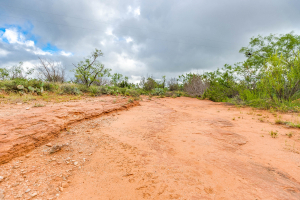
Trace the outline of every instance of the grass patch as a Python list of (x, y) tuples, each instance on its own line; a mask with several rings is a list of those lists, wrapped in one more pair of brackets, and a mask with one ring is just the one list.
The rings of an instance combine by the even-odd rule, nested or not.
[(276, 131), (271, 131), (270, 134), (272, 138), (274, 138), (278, 137), (278, 132)]

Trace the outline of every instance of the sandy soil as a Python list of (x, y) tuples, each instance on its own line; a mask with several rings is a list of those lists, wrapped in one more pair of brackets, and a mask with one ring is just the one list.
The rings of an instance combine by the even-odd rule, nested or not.
[[(274, 124), (276, 114), (265, 111), (259, 111), (248, 108), (239, 108), (203, 100), (182, 97), (174, 99), (169, 98), (146, 100), (141, 101), (139, 106), (121, 110), (116, 109), (97, 116), (95, 112), (91, 120), (86, 114), (83, 119), (67, 124), (66, 129), (49, 138), (48, 143), (42, 143), (8, 161), (0, 166), (0, 199), (61, 199), (65, 200), (76, 199), (208, 199), (216, 200), (247, 199), (300, 199), (300, 135), (298, 129), (292, 129)], [(281, 114), (282, 120), (298, 121), (298, 114)], [(271, 131), (278, 132), (278, 137), (273, 139), (270, 135)], [(94, 100), (94, 107), (102, 102), (101, 97)], [(112, 104), (113, 99), (105, 99), (108, 103)], [(5, 127), (12, 126), (7, 120)], [(56, 123), (60, 123), (60, 118), (56, 118)], [(64, 114), (64, 109), (59, 109)], [(287, 136), (291, 133), (292, 137)]]

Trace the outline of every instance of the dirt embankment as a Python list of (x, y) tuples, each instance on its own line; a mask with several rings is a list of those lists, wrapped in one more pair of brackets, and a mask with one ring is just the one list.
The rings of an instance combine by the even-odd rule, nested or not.
[(103, 97), (99, 98), (89, 98), (85, 100), (48, 105), (45, 107), (33, 107), (29, 105), (8, 105), (1, 107), (0, 122), (0, 164), (5, 163), (16, 157), (20, 156), (41, 145), (46, 143), (57, 136), (60, 132), (68, 127), (72, 124), (83, 120), (101, 116), (106, 113), (126, 109), (139, 103), (137, 101), (128, 105), (127, 99), (119, 99), (118, 102), (115, 98), (109, 97)]
[[(137, 106), (124, 111), (120, 111), (76, 123), (52, 139), (50, 143), (37, 147), (28, 153), (0, 166), (0, 197), (4, 199), (98, 199), (194, 199), (228, 200), (237, 199), (256, 199), (263, 200), (268, 199), (293, 200), (300, 199), (300, 135), (298, 129), (293, 129), (274, 124), (275, 119), (281, 114), (254, 110), (250, 108), (238, 108), (208, 101), (200, 101), (196, 99), (182, 97), (177, 99), (169, 98), (140, 101), (141, 106)], [(280, 117), (286, 121), (298, 121), (298, 114), (285, 114)], [(95, 102), (86, 102), (91, 110), (100, 102), (102, 97)], [(67, 112), (76, 112), (72, 110), (61, 110), (61, 116), (66, 116)], [(276, 138), (271, 138), (270, 131), (278, 133)], [(74, 109), (78, 107), (63, 107), (67, 109)], [(84, 104), (82, 109), (87, 109)], [(62, 117), (58, 120), (66, 120)]]

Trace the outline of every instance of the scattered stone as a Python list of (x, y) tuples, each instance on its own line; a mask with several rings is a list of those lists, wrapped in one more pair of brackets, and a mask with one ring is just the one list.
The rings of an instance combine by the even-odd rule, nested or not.
[(63, 189), (64, 188), (70, 187), (69, 186), (69, 184), (64, 182), (62, 184)]
[(53, 144), (49, 143), (45, 145), (48, 147), (52, 147), (52, 145)]
[(54, 145), (51, 149), (49, 153), (52, 154), (61, 150), (65, 145)]
[(28, 189), (24, 192), (27, 193), (31, 191), (31, 189)]
[(33, 197), (37, 196), (37, 192), (35, 192), (31, 194), (31, 197)]
[(25, 158), (29, 158), (31, 156), (27, 155), (26, 154)]
[(0, 181), (1, 183), (4, 179), (4, 177), (2, 176), (0, 176)]
[(31, 108), (27, 107), (26, 110), (29, 110)]
[(78, 162), (74, 162), (74, 165), (77, 166), (78, 164)]
[(63, 187), (60, 187), (59, 189), (62, 193), (63, 191)]

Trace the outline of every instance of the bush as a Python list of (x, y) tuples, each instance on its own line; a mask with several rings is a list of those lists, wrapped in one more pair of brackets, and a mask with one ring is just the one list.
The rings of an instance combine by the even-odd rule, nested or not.
[(155, 88), (155, 89), (151, 91), (151, 95), (156, 96), (160, 96), (165, 95), (165, 90), (161, 88)]
[(75, 84), (64, 84), (66, 85), (62, 85), (60, 89), (61, 89), (61, 94), (70, 94), (77, 95), (81, 94), (81, 91), (77, 88)]
[(176, 78), (171, 78), (168, 82), (168, 86), (170, 91), (175, 91), (180, 89), (178, 82)]
[(91, 96), (99, 96), (103, 93), (101, 93), (101, 88), (97, 86), (90, 86), (89, 91)]
[(186, 83), (185, 82), (183, 87), (185, 92), (189, 95), (193, 97), (201, 97), (207, 89), (209, 86), (208, 82), (202, 80), (202, 77), (199, 75), (193, 74), (195, 75), (191, 76), (189, 80)]
[(126, 92), (126, 96), (139, 97), (140, 95), (138, 91), (136, 90), (134, 90), (130, 89), (132, 90), (127, 90)]

